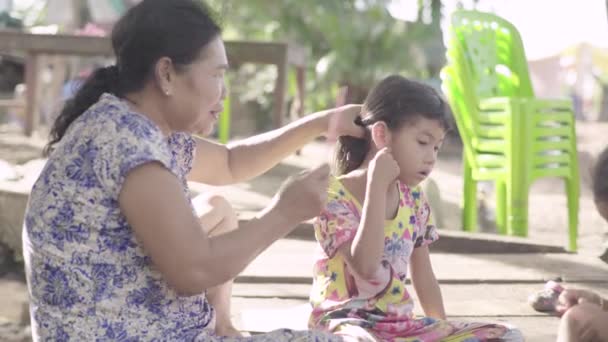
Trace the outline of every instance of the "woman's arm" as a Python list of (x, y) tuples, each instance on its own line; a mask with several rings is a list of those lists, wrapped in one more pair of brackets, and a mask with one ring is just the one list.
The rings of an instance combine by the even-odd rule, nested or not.
[(440, 288), (433, 271), (428, 248), (427, 246), (422, 246), (414, 249), (410, 261), (410, 266), (412, 281), (422, 307), (426, 316), (439, 319), (446, 319), (442, 296)]
[(339, 135), (350, 135), (361, 136), (363, 133), (362, 129), (354, 124), (354, 120), (359, 113), (361, 106), (357, 105), (347, 105), (336, 109), (319, 112), (309, 115), (278, 129), (225, 145), (218, 144), (204, 139), (197, 139), (196, 153), (193, 164), (193, 168), (188, 176), (189, 180), (212, 185), (224, 185), (243, 182), (262, 174), (273, 167), (283, 159), (300, 148), (313, 139), (327, 131), (331, 119), (337, 122), (336, 128)]
[(134, 169), (127, 175), (119, 196), (119, 203), (122, 211), (147, 254), (151, 256), (153, 262), (169, 283), (181, 294), (190, 295), (201, 293), (206, 289), (222, 283), (238, 275), (253, 259), (273, 242), (286, 234), (299, 222), (314, 216), (321, 210), (323, 204), (321, 200), (327, 188), (328, 168), (324, 167), (299, 176), (283, 188), (270, 205), (255, 218), (244, 224), (236, 230), (215, 237), (209, 238), (193, 213), (178, 179), (158, 163), (148, 163)]

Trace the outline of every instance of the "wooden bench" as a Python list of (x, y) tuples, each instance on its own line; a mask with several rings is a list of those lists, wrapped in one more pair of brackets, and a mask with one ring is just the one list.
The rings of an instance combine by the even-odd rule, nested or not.
[[(31, 136), (38, 126), (37, 94), (36, 90), (39, 80), (39, 60), (41, 55), (111, 56), (112, 56), (111, 42), (108, 37), (99, 37), (62, 34), (51, 35), (47, 34), (33, 34), (11, 30), (0, 30), (0, 51), (14, 53), (20, 52), (25, 54), (26, 111), (25, 134)], [(265, 42), (227, 41), (225, 44), (229, 61), (234, 66), (249, 63), (275, 65), (277, 69), (277, 75), (274, 88), (273, 126), (277, 128), (283, 125), (287, 107), (287, 88), (288, 70), (290, 66), (294, 67), (296, 72), (297, 86), (296, 100), (297, 106), (297, 116), (301, 116), (303, 112), (306, 54), (304, 49), (296, 45), (282, 42)]]

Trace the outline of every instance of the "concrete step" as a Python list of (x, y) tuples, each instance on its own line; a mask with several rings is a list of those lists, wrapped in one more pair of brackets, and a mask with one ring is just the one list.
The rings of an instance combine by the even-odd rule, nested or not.
[[(451, 253), (474, 254), (495, 253), (499, 254), (510, 253), (568, 253), (563, 245), (547, 242), (539, 241), (529, 238), (499, 235), (488, 233), (468, 232), (446, 229), (439, 229), (440, 240), (433, 244), (433, 250), (437, 252)], [(299, 224), (287, 237), (311, 241), (315, 241), (313, 223), (310, 221)], [(252, 217), (255, 213), (243, 213), (243, 218), (248, 217)]]
[(24, 281), (14, 274), (7, 274), (0, 278), (0, 320), (4, 320), (21, 322), (26, 318), (23, 316), (28, 315), (27, 309), (27, 305), (29, 301), (27, 287)]
[[(540, 283), (559, 277), (568, 282), (601, 283), (608, 281), (608, 264), (604, 263), (598, 258), (593, 256), (557, 253), (543, 254), (476, 254), (435, 253), (431, 244), (431, 257), (436, 276), (441, 283), (463, 284), (494, 283), (510, 284), (515, 283)], [(291, 239), (283, 239), (273, 244), (242, 272), (238, 280), (243, 282), (282, 283), (299, 283), (308, 284), (311, 280), (313, 258), (316, 247), (316, 242)]]

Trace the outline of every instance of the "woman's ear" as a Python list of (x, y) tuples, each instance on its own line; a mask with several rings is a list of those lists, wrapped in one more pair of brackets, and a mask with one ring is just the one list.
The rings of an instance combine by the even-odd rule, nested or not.
[(166, 95), (166, 96), (170, 96), (172, 92), (173, 69), (173, 65), (171, 59), (167, 57), (163, 57), (158, 60), (155, 67), (155, 77), (158, 85), (162, 93)]
[(390, 146), (391, 140), (390, 132), (386, 123), (382, 121), (378, 121), (371, 126), (371, 137), (374, 144), (377, 150), (380, 150), (386, 147)]

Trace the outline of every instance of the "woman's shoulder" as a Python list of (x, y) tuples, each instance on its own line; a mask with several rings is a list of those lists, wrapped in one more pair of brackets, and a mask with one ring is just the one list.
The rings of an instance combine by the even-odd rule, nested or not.
[(196, 144), (196, 140), (191, 134), (183, 132), (176, 132), (171, 135), (168, 140), (170, 146), (173, 150), (177, 150), (181, 151), (183, 150), (191, 152), (195, 148)]
[(130, 150), (143, 149), (154, 151), (170, 156), (167, 140), (158, 126), (150, 119), (144, 115), (136, 112), (129, 107), (126, 102), (111, 94), (103, 94), (96, 103), (92, 106), (72, 124), (58, 145), (58, 150), (62, 150), (63, 154), (68, 153), (81, 145), (86, 145), (100, 151), (112, 151), (117, 149), (128, 154)]
[(168, 140), (168, 144), (174, 159), (178, 166), (180, 170), (181, 175), (185, 176), (189, 173), (192, 167), (196, 148), (196, 142), (195, 138), (191, 135), (187, 133), (179, 132), (171, 135)]
[(95, 105), (91, 107), (87, 114), (88, 117), (101, 125), (107, 125), (109, 129), (105, 134), (118, 135), (128, 135), (140, 140), (163, 140), (163, 134), (159, 127), (150, 119), (146, 116), (131, 109), (125, 101), (111, 94), (103, 94)]
[(56, 152), (64, 156), (69, 156), (75, 153), (79, 155), (88, 155), (94, 162), (100, 163), (102, 159), (104, 164), (121, 165), (137, 158), (144, 159), (148, 157), (161, 161), (166, 165), (170, 165), (172, 157), (166, 137), (158, 126), (146, 116), (135, 111), (123, 100), (111, 94), (106, 93), (80, 117), (72, 124), (58, 145)]

